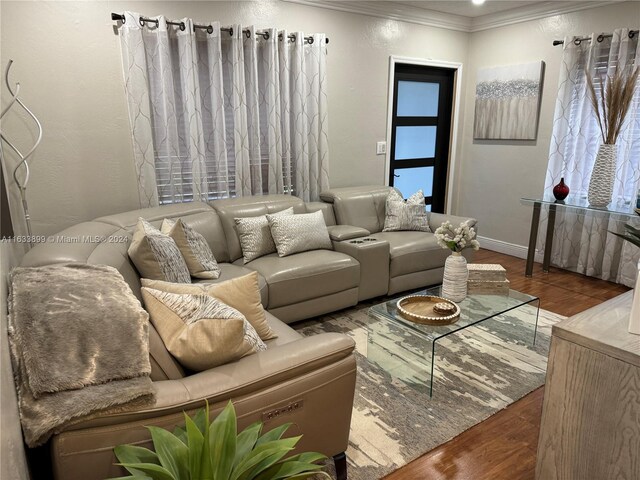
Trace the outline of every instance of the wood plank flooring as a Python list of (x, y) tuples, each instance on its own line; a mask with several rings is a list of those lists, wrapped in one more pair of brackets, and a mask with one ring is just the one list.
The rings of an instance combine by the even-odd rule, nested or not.
[[(537, 446), (544, 388), (540, 387), (517, 402), (448, 442), (427, 453), (411, 463), (387, 476), (385, 480), (528, 480), (534, 479)], [(485, 250), (477, 252), (475, 260), (479, 263), (498, 263), (504, 266), (513, 289), (537, 296), (541, 299), (541, 308), (566, 316), (571, 316), (627, 291), (626, 287), (558, 269), (552, 268), (548, 274), (543, 274), (541, 264), (535, 264), (533, 278), (524, 277), (525, 261), (517, 258)]]

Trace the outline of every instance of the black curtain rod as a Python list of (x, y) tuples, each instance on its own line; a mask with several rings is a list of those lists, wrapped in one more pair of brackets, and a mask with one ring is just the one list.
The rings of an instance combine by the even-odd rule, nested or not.
[[(144, 27), (148, 23), (155, 23), (157, 27), (159, 22), (157, 19), (153, 19), (140, 16), (139, 21), (140, 25)], [(209, 34), (213, 33), (213, 25), (202, 25), (194, 24), (194, 31), (197, 29), (205, 29)], [(124, 23), (126, 20), (124, 14), (111, 13), (111, 19), (114, 21), (121, 21)], [(186, 29), (184, 22), (176, 22), (167, 20), (166, 24), (178, 26), (182, 32)], [(256, 36), (261, 36), (264, 40), (269, 39), (269, 32), (265, 31), (260, 32), (255, 32)], [(220, 30), (233, 35), (233, 27), (221, 27)], [(311, 45), (314, 41), (313, 36), (308, 36), (303, 39)], [(243, 32), (248, 39), (251, 35), (250, 29), (243, 29)], [(289, 34), (288, 37), (290, 40), (295, 41), (297, 35), (293, 34)], [(325, 43), (329, 44), (329, 39), (325, 37)], [(282, 33), (277, 36), (282, 40)]]
[[(606, 38), (610, 38), (614, 35), (610, 34), (600, 34), (597, 38), (597, 42), (602, 42)], [(592, 37), (583, 37), (581, 38), (577, 38), (573, 41), (577, 46), (583, 41), (590, 41)], [(639, 32), (639, 30), (631, 30), (628, 34), (628, 38), (634, 38)], [(564, 40), (553, 40), (553, 46), (564, 45)]]

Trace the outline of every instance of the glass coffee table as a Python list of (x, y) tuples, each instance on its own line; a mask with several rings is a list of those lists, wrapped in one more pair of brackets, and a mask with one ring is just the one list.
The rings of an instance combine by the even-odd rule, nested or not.
[[(399, 315), (396, 307), (399, 297), (371, 307), (368, 312), (372, 319), (367, 325), (367, 359), (392, 375), (406, 374), (407, 370), (413, 370), (412, 381), (428, 386), (430, 398), (433, 394), (433, 382), (436, 359), (436, 343), (443, 338), (482, 323), (499, 315), (530, 305), (533, 310), (531, 317), (535, 316), (535, 325), (532, 325), (533, 332), (518, 332), (521, 339), (530, 338), (531, 344), (535, 345), (538, 321), (540, 301), (538, 297), (525, 294), (511, 289), (507, 295), (472, 294), (459, 303), (461, 311), (459, 319), (454, 324), (437, 326), (417, 324)], [(414, 294), (441, 296), (441, 285)], [(408, 337), (419, 338), (418, 342), (412, 342), (412, 347), (408, 349), (402, 340)]]

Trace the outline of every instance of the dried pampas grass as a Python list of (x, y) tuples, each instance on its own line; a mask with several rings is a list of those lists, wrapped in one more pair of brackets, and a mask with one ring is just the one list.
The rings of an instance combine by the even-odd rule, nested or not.
[(640, 72), (640, 68), (636, 67), (633, 71), (624, 72), (618, 69), (614, 75), (606, 76), (602, 75), (598, 77), (601, 95), (598, 97), (593, 79), (587, 73), (586, 78), (590, 96), (590, 100), (597, 118), (604, 144), (614, 145), (619, 135), (633, 98), (635, 88)]

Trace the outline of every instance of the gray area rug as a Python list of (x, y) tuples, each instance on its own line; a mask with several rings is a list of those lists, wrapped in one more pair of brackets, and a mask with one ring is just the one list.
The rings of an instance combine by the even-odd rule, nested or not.
[[(295, 328), (305, 336), (326, 332), (340, 332), (351, 336), (356, 342), (358, 371), (348, 455), (350, 480), (372, 480), (380, 478), (453, 438), (544, 384), (551, 326), (565, 317), (540, 309), (536, 345), (532, 346), (536, 307), (525, 306), (439, 340), (437, 345), (433, 398), (429, 397), (424, 364), (425, 342), (386, 322), (375, 322), (376, 336), (386, 347), (382, 349), (368, 343), (368, 332), (373, 322), (367, 311), (374, 302), (364, 302), (355, 307), (297, 324)], [(401, 356), (391, 357), (383, 351), (389, 349), (401, 352)]]

